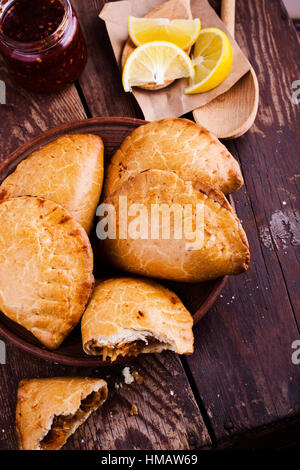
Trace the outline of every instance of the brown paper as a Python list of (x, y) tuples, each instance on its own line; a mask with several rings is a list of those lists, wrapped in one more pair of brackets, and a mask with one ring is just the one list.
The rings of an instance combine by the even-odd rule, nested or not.
[[(202, 29), (208, 27), (216, 27), (224, 31), (228, 36), (232, 45), (233, 55), (233, 62), (231, 71), (229, 75), (218, 87), (205, 93), (190, 95), (184, 95), (184, 91), (188, 84), (188, 80), (184, 79), (178, 80), (166, 88), (154, 91), (150, 91), (134, 88), (133, 93), (143, 112), (145, 119), (151, 121), (169, 117), (178, 117), (208, 103), (221, 94), (225, 92), (233, 86), (250, 68), (249, 62), (212, 7), (208, 4), (207, 0), (190, 0), (191, 7), (193, 18), (200, 18)], [(115, 56), (118, 64), (120, 65), (123, 47), (128, 38), (127, 21), (129, 15), (138, 17), (142, 17), (158, 6), (163, 3), (162, 0), (125, 0), (106, 4), (99, 15), (105, 22)]]

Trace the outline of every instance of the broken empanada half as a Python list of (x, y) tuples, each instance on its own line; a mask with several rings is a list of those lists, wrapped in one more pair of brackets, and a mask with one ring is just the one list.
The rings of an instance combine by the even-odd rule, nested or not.
[(74, 220), (66, 209), (54, 202), (45, 199), (27, 196), (0, 201), (0, 309), (7, 317), (21, 325), (31, 332), (40, 342), (50, 349), (54, 349), (58, 347), (79, 321), (89, 300), (94, 285), (93, 270), (93, 253), (87, 234), (80, 224)]
[(170, 170), (176, 172), (184, 181), (194, 181), (203, 180), (216, 187), (226, 194), (234, 192), (242, 186), (243, 182), (242, 174), (238, 163), (225, 147), (211, 132), (189, 120), (178, 118), (171, 118), (149, 123), (135, 129), (124, 141), (113, 157), (107, 169), (104, 188), (104, 197), (109, 197), (119, 186), (130, 178), (145, 170), (151, 169)]
[(75, 135), (66, 135), (46, 145), (38, 150), (21, 162), (13, 173), (6, 178), (0, 187), (0, 199), (4, 199), (19, 196), (37, 196), (54, 201), (66, 208), (75, 220), (81, 224), (88, 233), (91, 229), (96, 209), (101, 193), (103, 181), (103, 159), (104, 149), (102, 139), (98, 136), (90, 134), (79, 134)]
[[(99, 240), (97, 247), (98, 256), (103, 257), (122, 270), (144, 276), (189, 282), (201, 282), (232, 274), (239, 274), (248, 268), (250, 256), (247, 238), (239, 220), (222, 192), (204, 182), (186, 182), (172, 171), (148, 170), (135, 176), (124, 183), (110, 196), (104, 201), (115, 217), (100, 217), (96, 230)], [(112, 225), (110, 222), (115, 222), (116, 231), (110, 229)], [(102, 230), (107, 222), (109, 225), (108, 229)]]
[(175, 293), (151, 280), (136, 278), (124, 277), (102, 281), (97, 284), (81, 323), (83, 348), (87, 354), (102, 356), (104, 361), (108, 358), (112, 361), (116, 360), (118, 356), (136, 356), (141, 353), (158, 353), (164, 350), (170, 350), (182, 354), (191, 354), (193, 350), (193, 334), (192, 330), (193, 320), (191, 315)]
[(20, 382), (18, 390), (16, 413), (16, 426), (19, 442), (19, 449), (24, 450), (59, 450), (82, 423), (87, 420), (91, 413), (105, 402), (108, 394), (107, 384), (103, 379), (81, 378), (51, 378), (47, 379), (27, 379)]

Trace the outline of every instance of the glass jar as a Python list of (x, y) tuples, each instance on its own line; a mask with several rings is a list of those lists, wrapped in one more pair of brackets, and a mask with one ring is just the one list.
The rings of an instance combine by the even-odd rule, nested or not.
[(20, 0), (1, 0), (0, 5), (0, 50), (5, 60), (8, 70), (22, 87), (37, 92), (53, 92), (61, 90), (75, 81), (84, 69), (87, 59), (87, 48), (80, 27), (77, 16), (69, 0)]

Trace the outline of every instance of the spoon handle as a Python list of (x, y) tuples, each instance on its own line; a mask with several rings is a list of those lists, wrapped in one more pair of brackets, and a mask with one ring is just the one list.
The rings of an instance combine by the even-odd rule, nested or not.
[(223, 22), (226, 26), (233, 38), (235, 34), (235, 9), (236, 1), (234, 0), (222, 0), (221, 13), (221, 18)]

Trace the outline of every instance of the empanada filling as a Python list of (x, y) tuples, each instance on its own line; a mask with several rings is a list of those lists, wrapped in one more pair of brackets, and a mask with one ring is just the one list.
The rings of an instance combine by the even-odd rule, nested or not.
[(60, 448), (65, 443), (67, 439), (74, 431), (74, 426), (79, 422), (81, 423), (91, 410), (95, 409), (101, 405), (106, 399), (106, 393), (105, 389), (94, 391), (81, 401), (81, 404), (75, 414), (71, 415), (60, 415), (54, 417), (51, 428), (41, 441), (40, 446), (40, 450), (55, 450)]
[(140, 339), (130, 342), (113, 345), (103, 346), (99, 346), (96, 341), (90, 346), (94, 353), (101, 356), (101, 354), (104, 361), (108, 358), (113, 362), (120, 356), (132, 356), (137, 357), (140, 353), (155, 352), (161, 352), (162, 350), (169, 349), (174, 350), (171, 344), (160, 340), (154, 337), (147, 337), (146, 341)]

